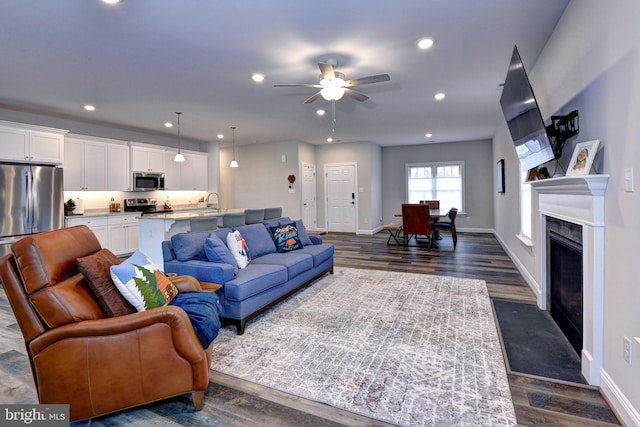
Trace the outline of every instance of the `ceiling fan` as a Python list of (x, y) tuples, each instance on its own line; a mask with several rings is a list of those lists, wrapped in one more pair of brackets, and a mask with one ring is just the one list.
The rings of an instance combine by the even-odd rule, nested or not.
[(338, 62), (334, 60), (327, 60), (327, 63), (318, 63), (321, 73), (321, 79), (319, 84), (275, 84), (274, 87), (305, 87), (320, 88), (318, 92), (307, 99), (304, 103), (307, 104), (313, 102), (321, 97), (328, 101), (336, 101), (346, 96), (361, 102), (366, 101), (369, 97), (350, 88), (352, 87), (367, 84), (389, 81), (391, 77), (387, 74), (374, 75), (357, 79), (345, 80), (344, 74), (335, 71), (334, 67)]

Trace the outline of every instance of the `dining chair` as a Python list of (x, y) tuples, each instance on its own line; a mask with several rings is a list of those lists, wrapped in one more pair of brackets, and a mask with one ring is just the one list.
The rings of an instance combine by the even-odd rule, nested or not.
[(439, 220), (433, 223), (433, 228), (435, 232), (444, 231), (448, 231), (451, 233), (452, 239), (454, 246), (454, 252), (457, 244), (457, 235), (455, 223), (455, 220), (457, 216), (458, 208), (451, 208), (447, 214), (448, 220)]
[(427, 204), (429, 205), (431, 209), (440, 209), (440, 201), (438, 200), (420, 200), (419, 204)]
[(428, 240), (428, 248), (430, 251), (432, 244), (432, 232), (430, 212), (430, 206), (427, 204), (402, 204), (402, 220), (403, 242), (403, 250), (407, 247), (410, 239), (419, 235), (427, 236)]

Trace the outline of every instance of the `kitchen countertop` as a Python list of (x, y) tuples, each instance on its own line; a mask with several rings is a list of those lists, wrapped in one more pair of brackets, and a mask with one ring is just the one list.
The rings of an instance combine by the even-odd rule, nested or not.
[[(244, 211), (244, 209), (239, 209), (223, 210), (222, 213), (218, 214), (217, 210), (213, 208), (200, 208), (188, 206), (186, 206), (175, 207), (173, 213), (158, 214), (145, 216), (145, 218), (155, 218), (159, 217), (166, 218), (172, 218), (167, 215), (177, 215), (179, 219), (181, 215), (196, 214), (195, 216), (209, 216), (220, 215), (226, 212), (237, 212)], [(142, 212), (129, 211), (111, 212), (107, 209), (85, 209), (84, 214), (79, 214), (65, 215), (65, 218), (80, 218), (87, 217), (110, 216), (120, 216), (127, 215), (140, 216)]]

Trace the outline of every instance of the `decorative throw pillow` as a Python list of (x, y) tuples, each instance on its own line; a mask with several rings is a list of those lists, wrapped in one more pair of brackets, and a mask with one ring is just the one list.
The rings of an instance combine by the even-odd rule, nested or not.
[(178, 292), (177, 288), (159, 268), (141, 252), (137, 251), (129, 258), (119, 265), (115, 265), (110, 268), (111, 272), (111, 276), (116, 286), (125, 299), (135, 307), (137, 311), (144, 311), (149, 309), (166, 305), (173, 299)]
[(110, 274), (110, 267), (113, 265), (119, 265), (122, 261), (108, 249), (104, 248), (93, 254), (76, 260), (79, 271), (84, 275), (90, 288), (91, 289), (103, 310), (108, 317), (115, 317), (135, 313), (136, 309), (124, 298), (115, 285)]
[(226, 263), (234, 266), (234, 274), (238, 274), (238, 265), (234, 257), (227, 246), (225, 244), (216, 234), (211, 233), (211, 235), (205, 240), (204, 248), (206, 255), (209, 261), (214, 262)]
[(310, 238), (303, 223), (302, 219), (299, 219), (294, 221), (297, 229), (298, 229), (298, 234), (301, 242), (303, 246), (306, 246), (313, 245), (313, 243)]
[(272, 233), (277, 250), (280, 253), (292, 251), (303, 247), (298, 235), (298, 231), (294, 223), (289, 223), (270, 228), (271, 233)]
[(226, 239), (227, 241), (227, 246), (231, 252), (236, 261), (238, 266), (240, 269), (244, 268), (248, 265), (250, 261), (248, 253), (248, 248), (246, 242), (238, 230), (234, 230), (236, 231), (229, 232)]

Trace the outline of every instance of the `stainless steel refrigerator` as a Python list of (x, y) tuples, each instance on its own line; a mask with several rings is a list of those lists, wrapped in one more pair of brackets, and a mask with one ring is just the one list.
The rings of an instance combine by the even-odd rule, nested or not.
[(64, 224), (63, 179), (63, 169), (50, 166), (0, 163), (0, 257), (9, 252), (12, 244), (27, 235), (62, 228)]

